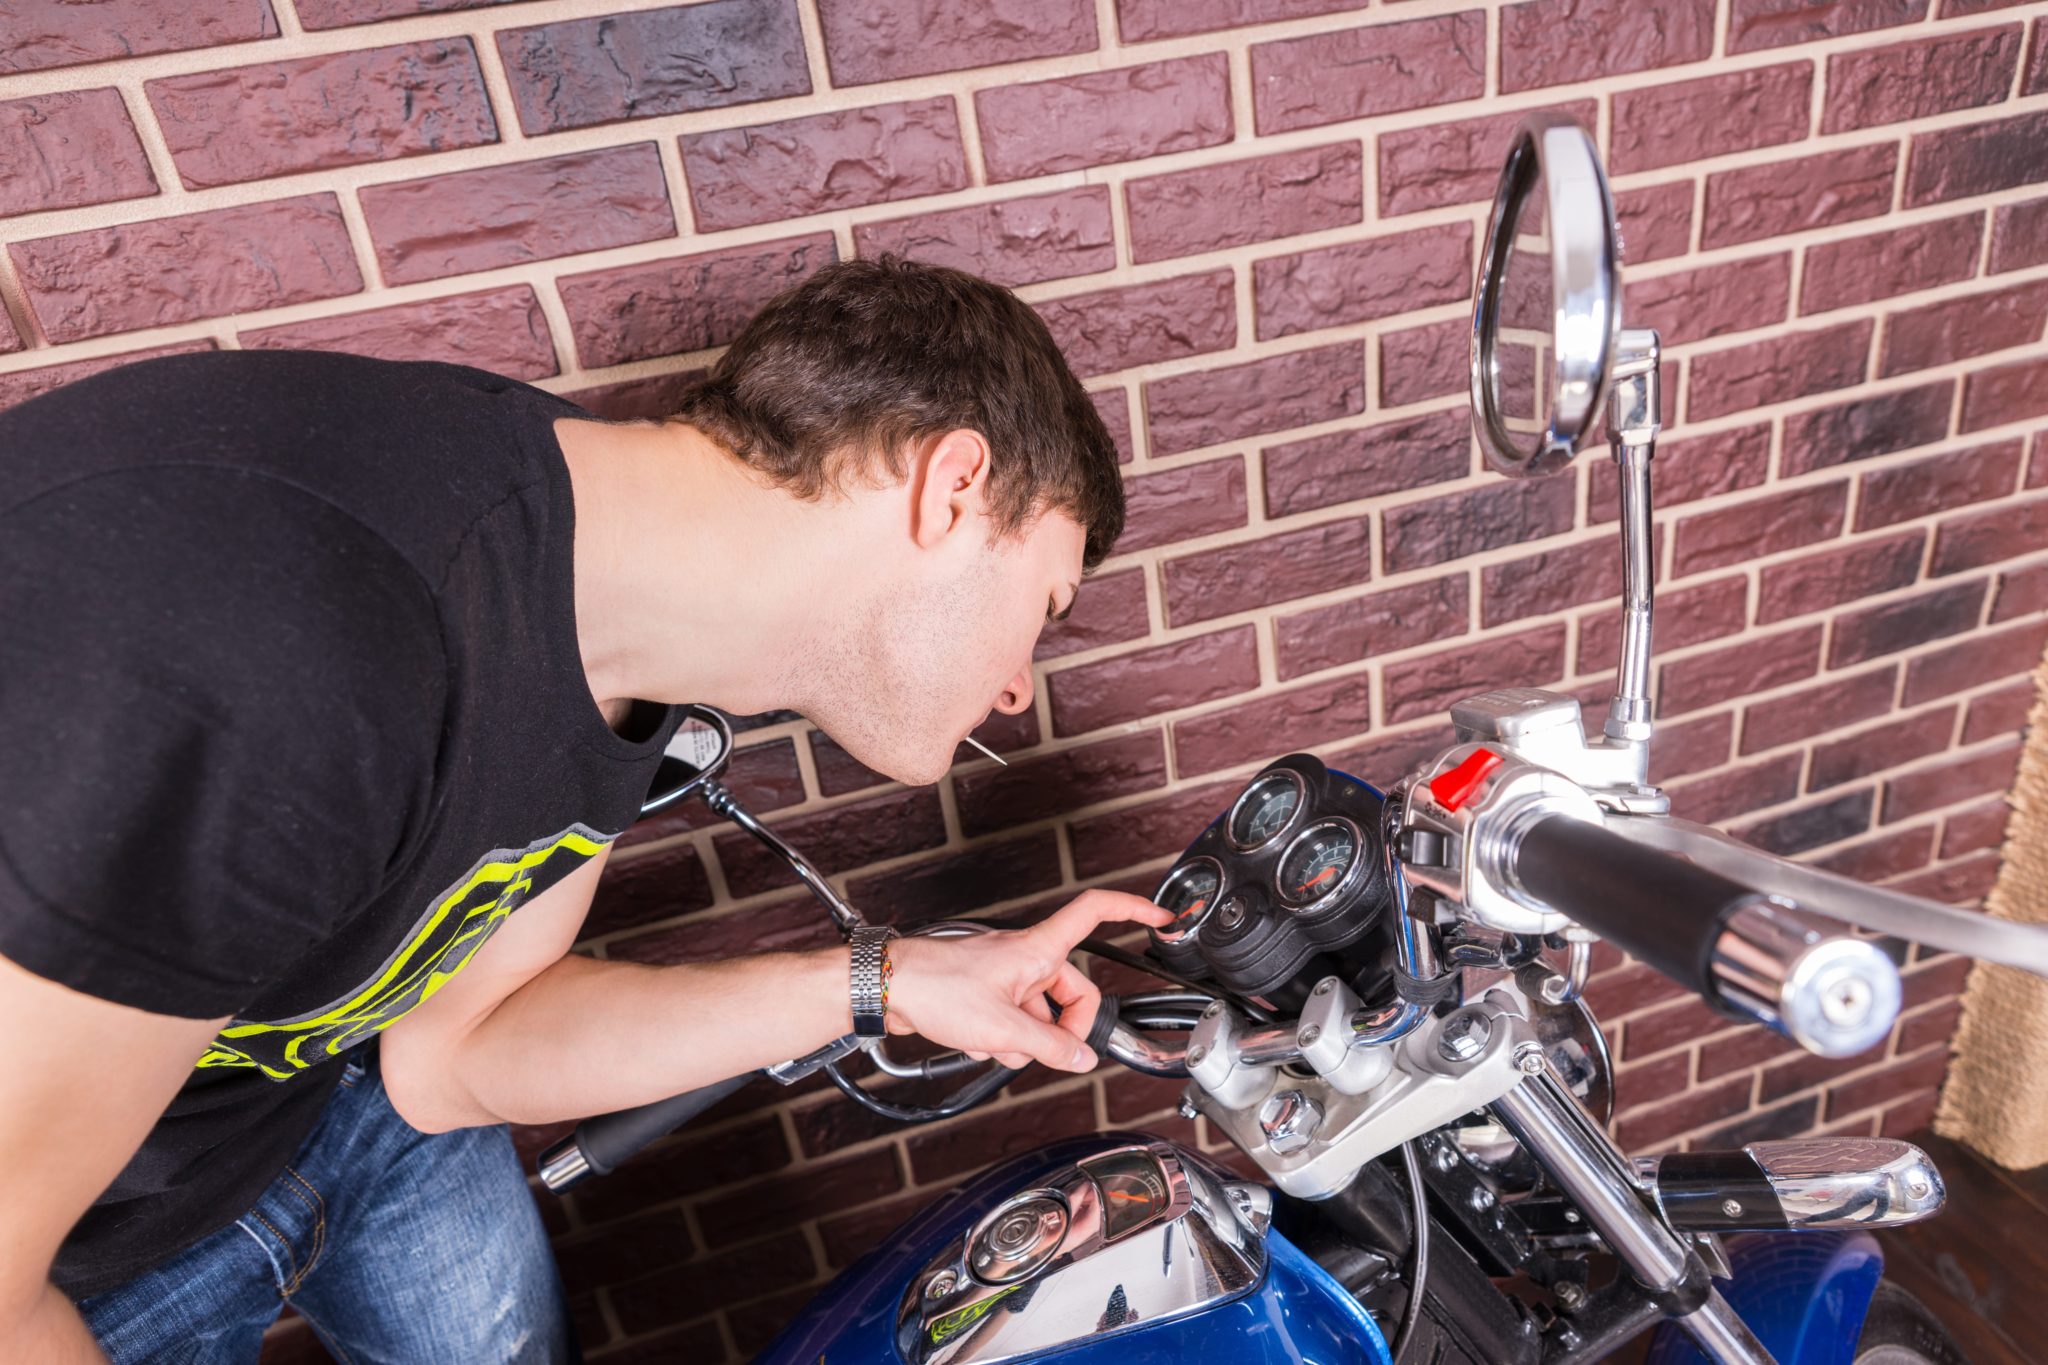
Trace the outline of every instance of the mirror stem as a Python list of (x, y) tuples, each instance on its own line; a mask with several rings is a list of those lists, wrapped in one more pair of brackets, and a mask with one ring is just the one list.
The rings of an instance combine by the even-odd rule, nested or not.
[(1654, 329), (1626, 329), (1621, 333), (1609, 401), (1608, 428), (1618, 475), (1623, 552), (1623, 627), (1617, 688), (1603, 729), (1608, 739), (1621, 744), (1646, 744), (1652, 732), (1650, 677), (1654, 569), (1650, 477), (1656, 435), (1661, 426), (1658, 382), (1659, 338)]

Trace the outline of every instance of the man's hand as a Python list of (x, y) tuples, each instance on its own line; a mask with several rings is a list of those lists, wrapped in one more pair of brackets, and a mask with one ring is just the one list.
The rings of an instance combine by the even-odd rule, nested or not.
[[(961, 938), (903, 938), (888, 945), (894, 969), (889, 992), (888, 1022), (892, 1032), (916, 1034), (979, 1058), (992, 1056), (1004, 1065), (1019, 1069), (1033, 1060), (1062, 1071), (1087, 1072), (1098, 1060), (1083, 1042), (1094, 1022), (1101, 992), (1066, 957), (1103, 922), (1130, 920), (1158, 928), (1171, 921), (1171, 913), (1138, 896), (1091, 889), (1028, 930), (994, 932)], [(1061, 1007), (1056, 1023), (1046, 1002), (1047, 995)]]

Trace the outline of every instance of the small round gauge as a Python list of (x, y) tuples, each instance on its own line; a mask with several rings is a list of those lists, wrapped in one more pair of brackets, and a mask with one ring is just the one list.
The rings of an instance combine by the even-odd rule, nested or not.
[(1176, 918), (1162, 933), (1177, 935), (1187, 932), (1200, 922), (1214, 905), (1222, 884), (1221, 867), (1211, 859), (1199, 859), (1182, 865), (1174, 869), (1154, 897), (1155, 903), (1173, 912)]
[(1249, 851), (1270, 842), (1285, 828), (1302, 803), (1303, 785), (1300, 776), (1288, 770), (1262, 775), (1241, 794), (1232, 808), (1227, 828), (1229, 842), (1239, 851)]
[(1298, 836), (1285, 852), (1278, 869), (1279, 890), (1283, 900), (1290, 905), (1306, 906), (1336, 890), (1345, 880), (1357, 860), (1359, 849), (1359, 835), (1347, 821), (1320, 822)]

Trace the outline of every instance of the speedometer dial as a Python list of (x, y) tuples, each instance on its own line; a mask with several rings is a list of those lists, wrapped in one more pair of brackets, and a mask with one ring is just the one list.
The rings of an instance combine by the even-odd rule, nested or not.
[(1301, 805), (1304, 787), (1299, 776), (1289, 771), (1267, 773), (1255, 781), (1239, 796), (1231, 811), (1227, 830), (1229, 841), (1239, 851), (1250, 851), (1268, 843), (1284, 830)]
[(1342, 886), (1357, 861), (1360, 841), (1357, 830), (1348, 821), (1328, 820), (1313, 826), (1295, 839), (1282, 859), (1278, 871), (1279, 891), (1284, 902), (1295, 907), (1307, 906), (1324, 898)]
[(1176, 918), (1170, 929), (1178, 933), (1185, 933), (1204, 918), (1213, 906), (1222, 885), (1221, 867), (1212, 860), (1206, 858), (1182, 864), (1171, 873), (1154, 898), (1156, 903), (1174, 913)]

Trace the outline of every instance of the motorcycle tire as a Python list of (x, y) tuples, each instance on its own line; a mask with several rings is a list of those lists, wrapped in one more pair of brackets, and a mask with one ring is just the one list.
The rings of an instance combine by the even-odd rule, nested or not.
[(1908, 1292), (1890, 1280), (1878, 1282), (1852, 1361), (1853, 1365), (1969, 1365), (1968, 1359), (1933, 1315)]

